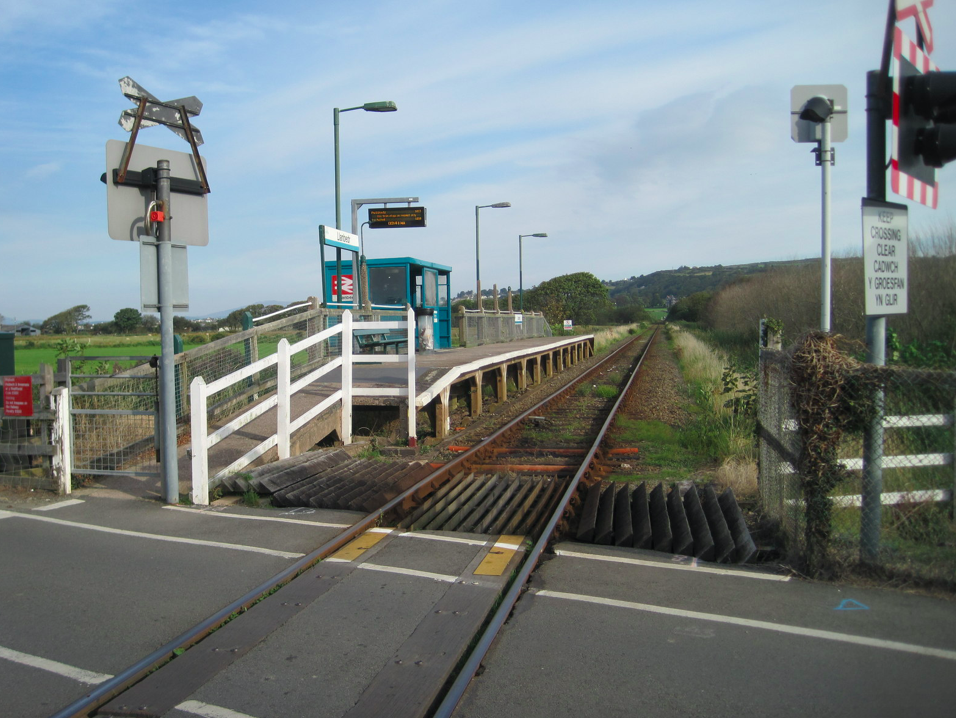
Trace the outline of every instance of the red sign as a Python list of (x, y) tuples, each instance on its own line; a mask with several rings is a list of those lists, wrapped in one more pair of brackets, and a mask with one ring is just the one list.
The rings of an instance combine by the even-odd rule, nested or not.
[(3, 389), (3, 400), (4, 414), (8, 417), (33, 417), (32, 377), (28, 376), (21, 377), (8, 377), (4, 380)]
[[(343, 297), (353, 297), (353, 275), (343, 275), (342, 292)], [(332, 275), (332, 289), (333, 301), (338, 297), (338, 275)]]

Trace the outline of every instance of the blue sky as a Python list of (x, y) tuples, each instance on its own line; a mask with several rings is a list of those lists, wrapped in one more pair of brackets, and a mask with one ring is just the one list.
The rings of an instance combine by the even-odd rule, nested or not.
[[(332, 110), (380, 100), (397, 102), (397, 113), (347, 112), (341, 123), (343, 216), (352, 197), (418, 196), (429, 211), (427, 229), (365, 230), (368, 257), (414, 256), (453, 266), (453, 294), (475, 284), (474, 205), (510, 201), (513, 208), (481, 210), (481, 285), (518, 286), (518, 235), (547, 231), (549, 238), (524, 240), (524, 286), (578, 270), (613, 280), (686, 265), (729, 264), (820, 256), (820, 174), (806, 145), (790, 140), (790, 88), (799, 84), (845, 84), (850, 91), (849, 139), (838, 147), (832, 178), (834, 251), (856, 251), (861, 243), (859, 199), (864, 193), (864, 73), (879, 64), (886, 4), (872, 0), (786, 2), (598, 0), (592, 3), (419, 0), (413, 3), (376, 0), (285, 2), (128, 3), (115, 0), (0, 0), (0, 313), (9, 319), (42, 319), (75, 304), (90, 304), (95, 319), (109, 319), (120, 307), (139, 306), (139, 256), (134, 246), (107, 237), (104, 143), (129, 137), (116, 123), (129, 104), (116, 81), (127, 74), (163, 100), (195, 94), (205, 105), (195, 124), (203, 131), (209, 178), (209, 246), (189, 248), (190, 315), (201, 315), (264, 300), (294, 301), (320, 292), (317, 226), (334, 224)], [(911, 233), (951, 223), (956, 213), (956, 168), (940, 171), (940, 204), (935, 213), (910, 202)], [(956, 69), (956, 2), (938, 0), (930, 12), (937, 42), (932, 58), (943, 69)], [(139, 143), (186, 152), (188, 145), (163, 127), (142, 129)]]

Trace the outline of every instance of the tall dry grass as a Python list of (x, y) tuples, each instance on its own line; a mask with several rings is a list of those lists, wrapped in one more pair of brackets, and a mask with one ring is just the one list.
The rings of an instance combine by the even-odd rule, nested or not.
[(757, 469), (752, 417), (737, 415), (726, 404), (729, 399), (746, 391), (726, 393), (724, 380), (729, 361), (725, 353), (712, 347), (689, 332), (670, 326), (669, 330), (684, 378), (693, 389), (696, 401), (703, 413), (698, 419), (698, 435), (713, 443), (720, 464), (715, 481), (723, 488), (731, 487), (739, 498), (752, 497), (757, 495)]
[[(766, 317), (782, 320), (786, 342), (819, 327), (821, 314), (820, 266), (817, 262), (775, 269), (758, 275), (751, 275), (721, 289), (708, 305), (705, 324), (715, 330), (749, 338), (756, 347), (759, 319)], [(911, 237), (909, 244), (909, 310), (907, 314), (890, 316), (887, 325), (896, 331), (902, 343), (940, 341), (956, 349), (956, 225)], [(831, 331), (862, 342), (865, 338), (864, 272), (862, 256), (833, 258), (831, 278)]]

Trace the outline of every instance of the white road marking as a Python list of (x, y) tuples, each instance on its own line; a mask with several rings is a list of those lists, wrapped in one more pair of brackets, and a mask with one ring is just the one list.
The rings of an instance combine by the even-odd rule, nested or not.
[(302, 520), (298, 519), (287, 519), (275, 517), (264, 517), (241, 514), (234, 514), (175, 506), (163, 506), (164, 509), (172, 510), (190, 513), (197, 515), (222, 517), (229, 518), (262, 521), (268, 521), (317, 527), (338, 528), (348, 528), (351, 524), (332, 523)]
[(10, 661), (60, 675), (88, 685), (95, 685), (110, 679), (113, 675), (93, 672), (81, 669), (55, 661), (17, 651), (0, 646), (0, 657)]
[(405, 575), (452, 583), (458, 581), (459, 576), (446, 575), (410, 569), (388, 566), (366, 563), (357, 564), (357, 568), (362, 569)]
[(538, 590), (534, 595), (635, 610), (664, 615), (700, 620), (765, 630), (781, 633), (896, 651), (956, 661), (956, 651), (923, 646), (888, 640), (756, 620), (713, 614), (585, 595), (547, 590)]
[(48, 511), (73, 505), (81, 504), (85, 501), (78, 499), (69, 499), (48, 505), (34, 508), (33, 511)]
[(698, 564), (693, 565), (665, 563), (625, 557), (600, 555), (571, 551), (560, 549), (555, 551), (555, 555), (577, 558), (644, 566), (661, 569), (690, 571), (728, 576), (741, 577), (762, 580), (786, 582), (790, 580), (790, 576), (783, 576), (765, 573), (752, 572), (729, 569), (705, 567)]
[(175, 709), (201, 716), (204, 718), (255, 718), (248, 714), (194, 700), (190, 700), (177, 705)]
[(65, 526), (114, 534), (161, 541), (235, 550), (258, 553), (290, 559), (301, 557), (305, 554), (299, 553), (287, 552), (258, 547), (243, 545), (153, 534), (106, 527), (46, 517), (20, 513), (10, 513), (11, 516), (31, 520), (52, 523)]
[(473, 539), (440, 535), (420, 533), (410, 531), (399, 534), (400, 537), (415, 538), (438, 541), (464, 544), (468, 545), (483, 546), (487, 544), (488, 540)]
[[(96, 685), (111, 679), (114, 675), (92, 672), (55, 661), (24, 653), (0, 646), (0, 658), (56, 674), (89, 685)], [(177, 705), (176, 709), (195, 714), (207, 718), (254, 718), (253, 716), (199, 701), (190, 700)]]

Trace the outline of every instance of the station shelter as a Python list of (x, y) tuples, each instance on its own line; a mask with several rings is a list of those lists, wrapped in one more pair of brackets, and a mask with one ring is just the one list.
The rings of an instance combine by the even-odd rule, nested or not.
[[(431, 314), (434, 324), (434, 345), (436, 349), (451, 348), (451, 322), (450, 281), (451, 267), (411, 257), (366, 259), (369, 300), (374, 310), (403, 310), (408, 303), (418, 314)], [(341, 264), (343, 277), (342, 302), (338, 303), (336, 268), (335, 260), (325, 262), (325, 283), (328, 306), (352, 309), (357, 302), (353, 280), (353, 260), (343, 260)]]

